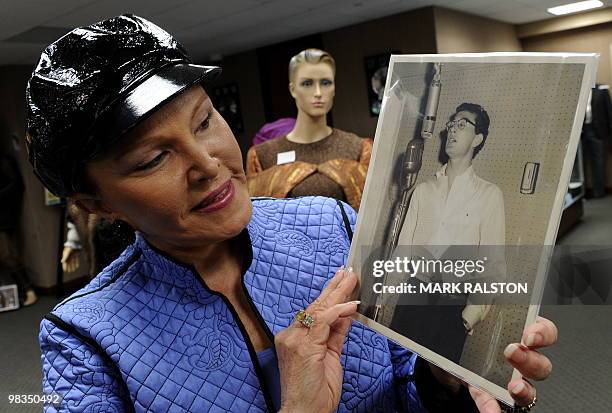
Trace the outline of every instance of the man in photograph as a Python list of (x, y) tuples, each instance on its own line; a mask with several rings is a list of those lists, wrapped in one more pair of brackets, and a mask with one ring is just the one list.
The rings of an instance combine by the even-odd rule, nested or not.
[[(443, 148), (447, 161), (432, 179), (417, 185), (412, 196), (406, 218), (399, 237), (398, 246), (424, 247), (432, 258), (441, 259), (449, 246), (471, 246), (478, 250), (478, 246), (503, 246), (505, 242), (505, 219), (503, 193), (498, 186), (479, 177), (475, 172), (472, 165), (474, 159), (484, 147), (488, 137), (490, 121), (487, 111), (481, 105), (470, 103), (461, 103), (446, 125), (446, 137)], [(397, 306), (390, 327), (458, 364), (467, 335), (472, 333), (477, 324), (484, 320), (490, 308), (490, 300), (480, 301), (477, 305), (467, 294), (429, 294), (426, 305)], [(498, 259), (489, 259), (486, 273), (500, 279), (505, 273), (503, 247), (494, 249)], [(431, 274), (415, 274), (419, 282), (432, 282)], [(462, 257), (466, 259), (472, 259), (480, 257)]]

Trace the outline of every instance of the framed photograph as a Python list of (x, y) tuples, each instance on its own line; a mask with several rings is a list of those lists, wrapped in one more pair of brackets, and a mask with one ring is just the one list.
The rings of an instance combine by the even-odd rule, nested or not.
[(391, 52), (367, 57), (364, 60), (367, 85), (368, 95), (369, 109), (371, 117), (378, 117), (380, 113), (388, 69), (390, 58), (393, 53), (397, 54), (398, 51)]
[(1, 312), (19, 309), (18, 289), (17, 285), (11, 284), (7, 285), (0, 286), (0, 312)]
[(575, 156), (589, 92), (595, 80), (597, 56), (593, 54), (494, 53), (490, 54), (425, 55), (392, 55), (373, 152), (348, 263), (360, 276), (359, 313), (355, 318), (433, 363), (510, 405), (514, 402), (505, 387), (513, 375), (519, 375), (504, 360), (503, 351), (509, 343), (520, 342), (524, 327), (536, 318)]
[(228, 124), (234, 133), (240, 133), (244, 132), (244, 126), (242, 116), (239, 91), (237, 82), (214, 87), (211, 96), (214, 105), (217, 110), (222, 116)]

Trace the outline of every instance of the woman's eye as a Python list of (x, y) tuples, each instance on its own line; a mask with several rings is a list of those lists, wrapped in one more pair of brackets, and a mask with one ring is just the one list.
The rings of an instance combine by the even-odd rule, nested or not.
[(211, 113), (210, 112), (207, 116), (198, 127), (198, 131), (204, 130), (208, 129), (208, 128), (210, 124)]
[(308, 80), (306, 80), (302, 82), (302, 86), (307, 87), (312, 85), (312, 81)]
[(144, 164), (137, 167), (136, 170), (139, 171), (148, 170), (153, 168), (159, 164), (164, 158), (166, 156), (167, 152), (163, 151), (165, 152), (162, 152), (150, 161)]
[(330, 80), (326, 80), (328, 79), (324, 80), (320, 83), (324, 86), (331, 86), (333, 82)]

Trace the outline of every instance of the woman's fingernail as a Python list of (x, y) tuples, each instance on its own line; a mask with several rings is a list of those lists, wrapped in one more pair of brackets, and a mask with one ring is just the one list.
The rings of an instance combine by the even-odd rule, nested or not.
[(508, 345), (504, 351), (504, 356), (505, 354), (506, 358), (510, 359), (516, 362), (521, 362), (525, 361), (526, 357), (526, 355), (520, 348), (517, 344), (513, 343)]
[(347, 272), (353, 272), (353, 267), (348, 267), (347, 270)]
[(362, 302), (360, 300), (357, 300), (353, 301), (347, 302), (347, 304), (351, 304), (358, 305)]
[(532, 333), (530, 334), (529, 334), (525, 341), (525, 345), (529, 347), (531, 347), (538, 344), (538, 338), (536, 333)]
[(515, 395), (519, 395), (525, 388), (525, 387), (524, 383), (520, 382), (511, 389), (511, 393)]

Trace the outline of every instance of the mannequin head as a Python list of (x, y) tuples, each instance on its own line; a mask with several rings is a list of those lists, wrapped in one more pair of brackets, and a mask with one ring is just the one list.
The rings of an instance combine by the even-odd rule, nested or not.
[(298, 116), (306, 114), (311, 117), (318, 117), (325, 116), (333, 106), (333, 100), (335, 93), (335, 63), (330, 54), (318, 49), (306, 49), (291, 58), (289, 65), (289, 87), (291, 95), (295, 100), (298, 111)]

